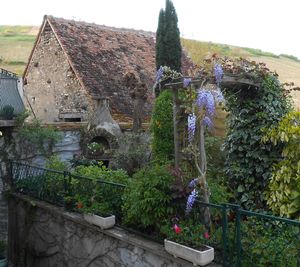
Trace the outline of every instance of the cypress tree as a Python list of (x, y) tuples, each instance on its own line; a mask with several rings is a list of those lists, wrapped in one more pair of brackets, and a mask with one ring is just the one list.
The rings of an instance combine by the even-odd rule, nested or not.
[(156, 69), (158, 70), (160, 66), (162, 66), (164, 65), (164, 61), (163, 57), (164, 49), (163, 39), (165, 32), (165, 13), (163, 9), (161, 9), (159, 15), (158, 26), (156, 34)]
[(158, 26), (156, 36), (156, 64), (157, 70), (161, 66), (167, 66), (176, 71), (181, 72), (181, 54), (182, 50), (180, 40), (180, 33), (178, 27), (178, 20), (177, 16), (176, 11), (173, 4), (171, 0), (166, 0), (166, 5), (165, 10), (160, 10)]

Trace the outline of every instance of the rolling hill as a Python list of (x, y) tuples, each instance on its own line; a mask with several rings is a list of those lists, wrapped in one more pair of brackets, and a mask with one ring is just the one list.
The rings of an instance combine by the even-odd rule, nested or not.
[[(262, 51), (259, 49), (245, 48), (222, 44), (218, 44), (209, 42), (204, 42), (192, 40), (182, 39), (183, 46), (187, 51), (192, 60), (196, 63), (200, 63), (208, 54), (216, 53), (220, 55), (236, 57), (244, 57), (261, 62), (265, 62), (270, 69), (276, 71), (279, 75), (280, 80), (283, 82), (293, 82), (300, 87), (300, 60), (293, 56), (289, 55), (276, 55), (272, 53)], [(33, 26), (0, 26), (0, 67), (16, 73), (22, 75), (39, 29), (39, 27)], [(293, 93), (293, 98), (297, 109), (300, 110), (300, 91)]]

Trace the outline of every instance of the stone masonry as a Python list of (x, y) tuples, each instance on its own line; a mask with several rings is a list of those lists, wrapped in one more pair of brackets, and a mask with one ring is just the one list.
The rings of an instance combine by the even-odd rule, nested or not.
[(66, 113), (82, 116), (83, 121), (87, 118), (88, 109), (93, 108), (92, 104), (92, 100), (84, 88), (83, 89), (70, 66), (67, 58), (49, 25), (46, 25), (45, 29), (41, 35), (40, 40), (34, 53), (31, 60), (28, 65), (26, 80), (24, 84), (24, 94), (27, 99), (27, 107), (29, 110), (31, 106), (36, 116), (44, 122), (51, 122), (58, 121), (60, 116)]

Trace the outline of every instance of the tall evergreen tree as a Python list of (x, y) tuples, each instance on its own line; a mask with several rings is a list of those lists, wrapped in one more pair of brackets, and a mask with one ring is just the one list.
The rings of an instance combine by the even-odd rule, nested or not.
[(159, 15), (158, 26), (156, 34), (156, 67), (157, 71), (160, 67), (164, 65), (163, 52), (164, 54), (164, 42), (165, 26), (165, 13), (163, 9), (161, 9)]
[(181, 54), (182, 50), (180, 40), (180, 33), (178, 27), (178, 20), (177, 16), (176, 11), (173, 4), (171, 0), (166, 0), (166, 5), (165, 10), (161, 10), (159, 15), (159, 19), (157, 31), (156, 36), (156, 64), (157, 70), (161, 66), (165, 65), (176, 71), (181, 72)]

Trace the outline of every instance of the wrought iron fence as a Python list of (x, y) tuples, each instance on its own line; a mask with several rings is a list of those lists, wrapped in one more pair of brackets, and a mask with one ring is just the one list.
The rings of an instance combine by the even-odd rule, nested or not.
[[(274, 267), (300, 267), (300, 221), (287, 219), (273, 216), (266, 214), (248, 211), (243, 209), (238, 205), (228, 204), (219, 204), (207, 203), (196, 200), (189, 216), (196, 224), (205, 224), (205, 220), (202, 216), (204, 209), (208, 209), (210, 213), (210, 238), (206, 240), (206, 244), (214, 247), (215, 253), (215, 261), (225, 266), (236, 267), (263, 267), (267, 266)], [(94, 179), (87, 177), (75, 175), (70, 173), (35, 167), (25, 164), (13, 162), (12, 167), (13, 184), (16, 191), (29, 195), (38, 199), (43, 200), (68, 209), (79, 211), (78, 202), (82, 196), (89, 199), (95, 198), (95, 203), (102, 203), (101, 210), (106, 210), (107, 213), (114, 213), (120, 226), (122, 215), (122, 195), (126, 185), (105, 181), (100, 178)], [(182, 206), (181, 209), (186, 208)]]
[(88, 208), (96, 214), (101, 211), (102, 215), (114, 214), (118, 222), (121, 218), (122, 211), (121, 213), (122, 196), (125, 185), (103, 180), (102, 177), (95, 179), (87, 177), (76, 175), (66, 171), (59, 171), (27, 165), (27, 164), (12, 162), (12, 172), (14, 189), (19, 192), (59, 206), (64, 207), (68, 210), (80, 212), (83, 208), (82, 202), (86, 203), (91, 202)]

